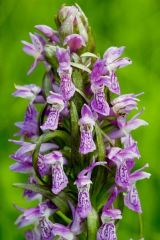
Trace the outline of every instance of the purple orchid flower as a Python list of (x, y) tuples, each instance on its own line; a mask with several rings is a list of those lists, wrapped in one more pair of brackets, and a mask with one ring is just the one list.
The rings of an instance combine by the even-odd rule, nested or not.
[(126, 136), (132, 131), (140, 127), (141, 126), (145, 126), (149, 124), (145, 121), (141, 119), (138, 119), (138, 117), (140, 113), (139, 113), (135, 115), (132, 119), (127, 122), (125, 117), (119, 116), (117, 119), (117, 124), (119, 128), (120, 129), (112, 130), (112, 131), (108, 133), (108, 136), (112, 139), (122, 138), (122, 137)]
[(114, 222), (116, 219), (122, 219), (121, 212), (119, 209), (103, 209), (102, 215), (101, 216), (102, 224), (97, 233), (97, 240), (117, 240), (116, 231), (115, 227)]
[(112, 106), (112, 108), (113, 112), (117, 115), (122, 115), (130, 113), (133, 109), (138, 109), (137, 106), (137, 102), (139, 102), (139, 99), (137, 97), (139, 94), (138, 95), (134, 94), (126, 94), (122, 95), (116, 98), (111, 102)]
[(39, 223), (39, 219), (42, 217), (48, 218), (50, 215), (54, 213), (57, 208), (53, 204), (51, 201), (48, 200), (45, 202), (40, 203), (37, 207), (28, 209), (24, 209), (17, 207), (19, 210), (23, 212), (23, 214), (18, 217), (16, 221), (16, 224), (19, 226), (17, 227), (22, 227), (27, 226), (33, 224)]
[[(36, 146), (36, 143), (27, 142), (14, 140), (9, 140), (9, 141), (21, 146), (16, 152), (15, 151), (14, 157), (24, 156), (23, 155), (28, 153), (33, 152)], [(56, 144), (52, 143), (42, 143), (40, 149), (40, 153), (44, 153), (51, 150), (58, 149), (58, 146)]]
[(119, 84), (117, 78), (116, 74), (115, 76), (115, 71), (117, 68), (121, 68), (129, 64), (131, 64), (131, 60), (127, 58), (119, 58), (123, 51), (124, 51), (124, 47), (116, 48), (118, 47), (111, 47), (105, 52), (102, 60), (98, 59), (94, 65), (93, 68), (90, 78), (91, 78), (91, 82), (93, 82), (96, 84), (102, 84), (106, 86), (112, 92), (118, 94), (120, 94), (120, 89)]
[(129, 178), (130, 182), (130, 186), (127, 191), (124, 197), (124, 203), (127, 207), (133, 211), (135, 211), (139, 213), (142, 213), (141, 205), (137, 189), (136, 188), (136, 182), (139, 180), (146, 179), (150, 178), (151, 174), (143, 171), (147, 166), (148, 168), (148, 164), (145, 164), (142, 168), (137, 170), (130, 174)]
[(110, 109), (109, 105), (105, 99), (104, 86), (104, 85), (99, 86), (92, 84), (91, 88), (93, 93), (94, 93), (94, 96), (91, 102), (91, 106), (94, 111), (102, 115), (107, 116), (109, 115)]
[(126, 160), (130, 159), (139, 158), (139, 153), (138, 155), (135, 149), (136, 148), (136, 144), (133, 144), (133, 145), (127, 148), (123, 149), (119, 148), (120, 147), (115, 147), (111, 148), (108, 154), (108, 158), (116, 164), (117, 168), (116, 172), (115, 181), (117, 185), (123, 188), (128, 188), (130, 184), (129, 173), (127, 165)]
[(86, 46), (85, 42), (82, 36), (78, 34), (70, 34), (72, 35), (68, 35), (65, 39), (64, 42), (64, 46), (67, 46), (65, 45), (69, 46), (71, 52), (77, 52), (77, 50), (79, 50), (81, 48)]
[[(27, 199), (27, 200), (32, 201), (33, 200), (37, 200), (41, 201), (42, 199), (42, 195), (31, 190), (25, 189), (24, 192), (23, 196), (28, 198)], [(36, 185), (38, 183), (35, 177), (33, 176), (29, 176), (29, 178), (28, 183), (31, 184), (35, 184)]]
[(28, 137), (26, 138), (31, 138), (37, 136), (38, 132), (38, 122), (37, 117), (38, 113), (36, 109), (33, 104), (30, 104), (27, 108), (24, 120), (24, 122), (19, 122), (15, 124), (16, 126), (20, 128), (20, 132), (15, 134), (17, 135), (16, 136), (20, 135), (21, 136)]
[(102, 166), (106, 164), (106, 162), (93, 162), (92, 164), (85, 169), (80, 172), (77, 177), (77, 179), (74, 184), (77, 186), (78, 190), (78, 202), (76, 210), (79, 216), (83, 219), (87, 217), (90, 212), (92, 208), (91, 204), (89, 191), (90, 187), (91, 182), (92, 184), (91, 178), (91, 174), (94, 167), (102, 165)]
[(30, 33), (30, 36), (32, 43), (29, 43), (25, 41), (22, 41), (22, 42), (24, 45), (23, 49), (26, 54), (33, 56), (35, 60), (34, 61), (34, 62), (28, 72), (28, 74), (32, 73), (33, 71), (36, 67), (40, 61), (44, 61), (43, 50), (44, 50), (44, 46), (45, 42), (43, 38), (37, 34), (34, 34)]
[(44, 171), (51, 170), (52, 178), (52, 191), (54, 194), (58, 194), (66, 187), (68, 183), (68, 179), (63, 169), (64, 159), (62, 153), (58, 151), (54, 151), (54, 152), (47, 154), (44, 157), (44, 164), (48, 166), (47, 167), (49, 166), (49, 169), (45, 168), (45, 170), (43, 168), (43, 174), (44, 172)]
[(15, 171), (13, 172), (28, 173), (32, 173), (33, 171), (32, 160), (32, 156), (29, 154), (17, 155), (19, 154), (14, 154), (10, 156), (12, 157), (11, 158), (17, 161), (15, 162), (17, 163), (15, 163), (10, 166), (10, 170)]
[(72, 69), (70, 65), (70, 53), (69, 49), (59, 48), (57, 48), (56, 54), (59, 64), (59, 69), (58, 67), (57, 71), (59, 75), (61, 80), (60, 87), (63, 98), (67, 101), (68, 100), (74, 95), (75, 91), (75, 87), (73, 83), (72, 84), (72, 79), (71, 77), (72, 73)]
[(42, 95), (41, 94), (42, 91), (41, 88), (34, 84), (31, 84), (22, 86), (18, 85), (15, 85), (16, 90), (12, 95), (16, 97), (20, 97), (22, 98), (29, 99), (31, 103), (44, 103), (44, 99)]
[(86, 154), (90, 152), (93, 152), (96, 148), (96, 146), (93, 140), (92, 131), (93, 133), (93, 128), (95, 124), (95, 120), (94, 120), (92, 112), (89, 106), (85, 104), (84, 104), (81, 110), (81, 119), (79, 121), (80, 129), (81, 133), (81, 137), (80, 148), (79, 150), (81, 154)]
[(58, 32), (54, 30), (50, 27), (46, 25), (36, 25), (35, 28), (44, 34), (44, 36), (48, 38), (52, 43), (59, 43), (59, 36)]
[(56, 93), (50, 92), (51, 94), (47, 97), (47, 101), (50, 105), (51, 103), (51, 109), (48, 116), (46, 121), (45, 122), (41, 127), (41, 128), (43, 131), (48, 130), (52, 130), (52, 131), (57, 129), (58, 125), (59, 117), (60, 113), (64, 108), (64, 103), (63, 99), (61, 95)]

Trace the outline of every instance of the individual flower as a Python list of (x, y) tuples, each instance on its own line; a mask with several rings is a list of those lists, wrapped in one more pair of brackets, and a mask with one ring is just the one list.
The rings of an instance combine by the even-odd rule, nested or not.
[(130, 186), (126, 192), (124, 198), (124, 203), (127, 207), (133, 211), (135, 211), (139, 213), (142, 213), (141, 205), (138, 193), (136, 186), (136, 182), (139, 180), (146, 179), (150, 178), (151, 174), (143, 171), (144, 168), (148, 167), (148, 164), (147, 164), (142, 167), (142, 168), (137, 170), (132, 173), (131, 172), (129, 178), (130, 182)]
[(48, 38), (52, 43), (59, 43), (59, 36), (58, 31), (53, 30), (52, 28), (46, 25), (36, 25), (35, 28), (44, 34), (44, 36)]
[(122, 219), (121, 212), (119, 209), (103, 209), (101, 217), (102, 224), (97, 233), (97, 240), (117, 240), (115, 224), (114, 225), (114, 221), (118, 219)]
[(87, 217), (90, 212), (92, 208), (91, 204), (89, 191), (90, 189), (90, 184), (92, 183), (91, 179), (91, 175), (93, 168), (100, 165), (104, 165), (107, 163), (105, 162), (93, 162), (93, 163), (79, 173), (76, 180), (74, 184), (77, 186), (78, 190), (78, 201), (76, 210), (79, 215), (82, 219)]
[(138, 110), (137, 105), (139, 101), (139, 99), (138, 99), (136, 94), (123, 94), (125, 95), (121, 95), (116, 98), (112, 101), (111, 100), (112, 108), (113, 112), (117, 115), (124, 115), (129, 113), (134, 109)]
[(95, 120), (94, 120), (92, 112), (89, 106), (85, 104), (84, 104), (81, 110), (81, 119), (79, 121), (81, 136), (80, 146), (79, 150), (81, 154), (86, 154), (90, 152), (93, 152), (96, 148), (96, 146), (93, 140), (92, 131), (93, 133), (93, 128), (95, 124)]
[(54, 213), (57, 208), (48, 200), (45, 202), (40, 203), (37, 207), (34, 208), (24, 209), (17, 207), (19, 210), (23, 212), (22, 215), (21, 215), (17, 218), (16, 223), (19, 226), (17, 227), (21, 227), (28, 226), (29, 225), (38, 223), (39, 225), (39, 221), (41, 217), (45, 217), (47, 219), (50, 215)]
[(41, 88), (34, 84), (30, 84), (28, 85), (21, 86), (19, 85), (15, 85), (16, 90), (12, 95), (16, 97), (20, 97), (22, 98), (29, 99), (31, 103), (44, 103), (44, 99), (42, 95), (42, 91)]
[[(41, 199), (42, 201), (42, 195), (31, 190), (27, 189), (25, 189), (24, 192), (23, 196), (28, 198), (26, 199), (30, 201), (33, 200), (35, 200), (36, 199), (40, 201)], [(29, 183), (30, 184), (34, 184), (36, 186), (38, 182), (37, 181), (35, 177), (33, 176), (29, 176), (28, 184)]]
[(11, 170), (16, 172), (25, 173), (32, 173), (33, 169), (32, 162), (32, 156), (29, 154), (21, 154), (23, 155), (17, 154), (12, 154), (11, 157), (12, 159), (16, 160), (16, 163), (12, 164), (10, 167)]
[(61, 95), (56, 93), (50, 92), (50, 94), (47, 98), (47, 102), (51, 105), (51, 108), (48, 116), (46, 120), (42, 126), (41, 127), (41, 128), (43, 131), (48, 130), (52, 130), (52, 131), (57, 129), (58, 125), (60, 112), (64, 109), (64, 103), (63, 99)]
[(128, 188), (130, 186), (130, 182), (129, 173), (126, 160), (130, 159), (134, 159), (135, 157), (139, 158), (139, 155), (135, 150), (136, 145), (134, 143), (133, 145), (127, 148), (123, 149), (119, 148), (120, 147), (115, 147), (111, 148), (108, 154), (108, 158), (115, 163), (117, 167), (116, 172), (115, 181), (117, 185), (124, 188)]
[(32, 73), (34, 69), (35, 69), (39, 62), (44, 61), (43, 51), (44, 49), (45, 42), (42, 37), (41, 37), (37, 34), (33, 34), (31, 33), (29, 34), (31, 39), (32, 43), (29, 43), (25, 41), (22, 41), (22, 42), (24, 45), (23, 49), (25, 53), (34, 57), (34, 61), (31, 67), (28, 72), (28, 74)]
[(126, 118), (121, 116), (117, 118), (117, 124), (118, 128), (108, 133), (108, 136), (113, 139), (121, 138), (128, 135), (132, 131), (142, 126), (145, 126), (149, 124), (145, 121), (141, 119), (138, 119), (139, 114), (136, 114), (135, 116), (128, 121), (127, 122)]
[(58, 67), (57, 71), (60, 77), (61, 82), (60, 83), (60, 89), (63, 97), (66, 101), (68, 100), (74, 95), (75, 91), (75, 87), (73, 83), (72, 82), (72, 77), (71, 79), (72, 71), (72, 67), (70, 65), (70, 53), (69, 49), (59, 48), (57, 48), (56, 54), (59, 64), (59, 69)]
[(127, 58), (119, 58), (123, 51), (124, 51), (124, 47), (116, 48), (118, 47), (111, 47), (105, 52), (102, 60), (100, 59), (97, 60), (93, 67), (90, 78), (91, 78), (91, 82), (93, 82), (96, 84), (102, 84), (106, 86), (112, 92), (119, 95), (120, 93), (120, 89), (117, 77), (115, 73), (115, 71), (117, 68), (121, 68), (129, 64), (131, 64), (131, 60)]
[(52, 191), (54, 194), (58, 194), (66, 187), (68, 183), (68, 179), (63, 169), (64, 160), (63, 156), (60, 151), (55, 151), (45, 155), (44, 158), (44, 164), (50, 166), (52, 178)]
[[(15, 140), (9, 140), (9, 141), (14, 143), (15, 144), (20, 145), (20, 148), (14, 153), (15, 154), (10, 156), (13, 156), (16, 160), (16, 158), (21, 157), (23, 158), (23, 156), (31, 153), (35, 150), (36, 146), (36, 143), (26, 142), (22, 141), (24, 140), (19, 141)], [(44, 153), (49, 151), (52, 150), (56, 149), (59, 147), (56, 144), (52, 143), (42, 143), (40, 147), (40, 153)]]
[(23, 136), (29, 138), (31, 138), (37, 136), (38, 132), (38, 122), (37, 117), (38, 113), (34, 105), (33, 104), (29, 104), (29, 106), (27, 108), (25, 115), (24, 122), (17, 122), (15, 125), (20, 128), (20, 132), (15, 135), (18, 135)]
[(79, 49), (86, 46), (85, 42), (82, 36), (78, 34), (70, 34), (72, 35), (68, 35), (65, 39), (63, 44), (64, 44), (65, 47), (66, 45), (69, 46), (71, 52), (75, 52)]

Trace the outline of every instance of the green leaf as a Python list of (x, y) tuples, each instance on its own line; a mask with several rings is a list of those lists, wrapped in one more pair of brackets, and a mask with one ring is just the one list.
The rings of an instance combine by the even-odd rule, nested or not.
[(86, 52), (82, 54), (81, 53), (81, 57), (89, 57), (98, 58), (98, 56), (97, 55), (90, 52)]
[(82, 74), (79, 70), (75, 69), (77, 70), (74, 70), (72, 76), (73, 82), (76, 87), (76, 91), (72, 99), (76, 106), (77, 111), (80, 115), (81, 108), (85, 101), (84, 98), (85, 97), (81, 95), (78, 91), (82, 92), (83, 94), (84, 90), (84, 81), (82, 75)]
[(96, 211), (92, 208), (92, 210), (89, 214), (87, 218), (87, 222), (88, 234), (88, 238), (86, 239), (91, 240), (96, 240), (97, 231), (98, 225), (98, 215)]
[(50, 73), (46, 73), (43, 78), (42, 83), (42, 88), (46, 97), (50, 94), (49, 93), (52, 89), (52, 85), (51, 80), (49, 76)]
[(13, 186), (17, 188), (20, 188), (30, 190), (34, 192), (42, 194), (44, 196), (51, 198), (53, 198), (54, 194), (53, 194), (44, 186), (36, 184), (35, 186), (35, 184), (19, 183), (14, 183)]
[(80, 71), (76, 69), (75, 71), (74, 69), (72, 76), (73, 82), (76, 87), (77, 88), (81, 90), (82, 92), (84, 89), (84, 84), (81, 72)]
[(79, 130), (78, 121), (79, 119), (76, 107), (73, 101), (70, 104), (70, 108), (71, 124), (71, 159), (73, 164), (74, 164), (75, 160), (79, 160), (74, 158), (77, 157), (78, 157), (79, 153), (79, 137), (80, 139), (79, 134)]
[(105, 159), (105, 147), (104, 143), (103, 138), (100, 127), (96, 124), (95, 125), (96, 138), (98, 153), (98, 160), (100, 161), (104, 161)]
[(82, 64), (78, 63), (71, 62), (71, 66), (77, 68), (90, 74), (91, 72), (91, 70), (89, 68)]

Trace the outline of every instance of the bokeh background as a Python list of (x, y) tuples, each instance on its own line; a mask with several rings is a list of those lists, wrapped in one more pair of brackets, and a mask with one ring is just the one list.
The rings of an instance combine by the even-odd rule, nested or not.
[[(123, 69), (118, 73), (122, 91), (124, 93), (132, 92), (137, 93), (145, 91), (145, 95), (141, 96), (141, 106), (145, 106), (146, 110), (143, 114), (143, 118), (149, 122), (149, 127), (138, 129), (135, 134), (135, 138), (138, 140), (142, 158), (138, 164), (140, 166), (147, 162), (151, 165), (149, 171), (153, 174), (150, 180), (145, 180), (137, 184), (142, 202), (145, 240), (160, 240), (160, 165), (159, 161), (160, 149), (160, 50), (160, 0), (77, 0), (77, 2), (88, 16), (97, 44), (97, 50), (102, 54), (105, 49), (111, 46), (127, 46), (125, 55), (130, 57), (133, 61), (133, 65)], [(64, 2), (60, 0), (0, 0), (0, 212), (0, 240), (19, 240), (24, 239), (23, 234), (24, 229), (18, 231), (14, 223), (18, 214), (17, 210), (13, 208), (13, 203), (22, 206), (28, 207), (31, 203), (26, 203), (22, 196), (22, 191), (13, 188), (11, 183), (15, 182), (24, 181), (24, 176), (13, 173), (9, 170), (9, 165), (13, 162), (8, 156), (15, 150), (15, 146), (7, 141), (17, 130), (14, 125), (14, 122), (22, 120), (26, 105), (26, 100), (15, 99), (10, 95), (14, 90), (14, 83), (19, 84), (40, 83), (43, 72), (43, 67), (38, 67), (31, 76), (27, 77), (26, 73), (33, 59), (26, 56), (21, 49), (22, 47), (21, 40), (29, 40), (28, 33), (34, 31), (33, 26), (37, 24), (47, 24), (54, 27), (54, 16), (57, 10)], [(138, 239), (139, 226), (137, 214), (125, 209), (123, 219), (119, 225), (118, 234), (120, 240)], [(72, 4), (73, 1), (66, 0), (65, 4)]]

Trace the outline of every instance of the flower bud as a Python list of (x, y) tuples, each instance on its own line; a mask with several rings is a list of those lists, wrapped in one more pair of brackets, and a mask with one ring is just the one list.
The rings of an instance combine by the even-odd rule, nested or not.
[(68, 35), (76, 33), (81, 35), (86, 43), (88, 40), (88, 21), (85, 15), (82, 11), (78, 5), (74, 6), (63, 6), (58, 13), (57, 17), (57, 21), (60, 26), (60, 28), (61, 36), (65, 37)]

